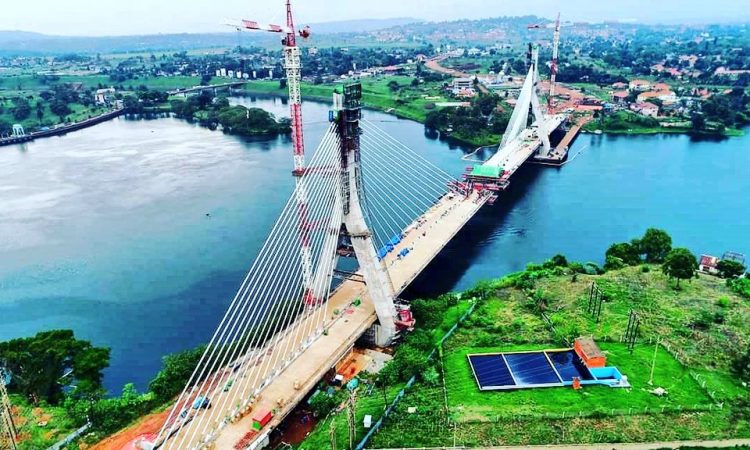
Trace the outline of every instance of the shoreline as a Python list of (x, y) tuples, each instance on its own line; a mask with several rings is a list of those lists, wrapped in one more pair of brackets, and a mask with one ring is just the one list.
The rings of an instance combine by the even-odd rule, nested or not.
[(31, 142), (37, 139), (59, 136), (75, 131), (91, 127), (118, 117), (126, 113), (126, 109), (120, 108), (102, 114), (76, 123), (48, 130), (34, 132), (27, 135), (0, 139), (0, 147), (24, 143)]

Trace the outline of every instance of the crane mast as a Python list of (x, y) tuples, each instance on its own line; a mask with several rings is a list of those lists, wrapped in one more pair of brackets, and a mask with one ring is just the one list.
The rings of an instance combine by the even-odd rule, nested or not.
[[(291, 4), (291, 0), (286, 0), (286, 26), (260, 24), (254, 21), (244, 20), (238, 25), (231, 25), (241, 29), (272, 32), (286, 35), (282, 41), (284, 58), (284, 68), (286, 74), (289, 98), (294, 164), (293, 173), (295, 180), (295, 198), (297, 206), (298, 230), (300, 246), (302, 273), (305, 288), (304, 303), (309, 304), (315, 303), (321, 300), (315, 298), (312, 290), (313, 278), (313, 273), (310, 236), (311, 225), (308, 219), (308, 196), (302, 179), (305, 174), (305, 156), (300, 85), (301, 81), (301, 63), (300, 50), (297, 45), (296, 36)], [(304, 38), (309, 37), (309, 27), (305, 27), (299, 34)]]
[(560, 13), (558, 13), (554, 32), (553, 40), (552, 59), (550, 69), (551, 74), (550, 79), (550, 89), (548, 99), (548, 106), (551, 111), (553, 104), (553, 98), (555, 94), (556, 82), (556, 77), (558, 70), (558, 55), (559, 51), (560, 29)]

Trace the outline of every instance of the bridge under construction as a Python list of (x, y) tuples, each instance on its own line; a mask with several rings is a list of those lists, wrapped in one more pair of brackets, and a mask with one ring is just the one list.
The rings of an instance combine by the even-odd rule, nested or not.
[[(562, 115), (547, 115), (540, 107), (537, 91), (538, 73), (534, 56), (504, 137), (495, 155), (481, 165), (469, 167), (461, 179), (455, 179), (361, 116), (361, 85), (352, 83), (334, 96), (329, 126), (309, 163), (305, 160), (300, 92), (300, 60), (291, 8), (287, 0), (287, 23), (283, 26), (243, 21), (237, 27), (279, 33), (283, 40), (291, 109), (295, 189), (207, 346), (188, 383), (175, 402), (156, 439), (139, 445), (159, 449), (262, 448), (268, 443), (270, 432), (303, 400), (325, 373), (346, 355), (363, 335), (375, 346), (389, 346), (415, 324), (407, 302), (400, 300), (401, 293), (484, 205), (495, 201), (524, 162), (536, 155), (551, 156), (549, 134), (567, 119)], [(340, 258), (355, 258), (359, 268), (338, 285), (333, 280)], [(261, 424), (252, 417), (264, 416)], [(307, 29), (298, 34), (306, 38)]]

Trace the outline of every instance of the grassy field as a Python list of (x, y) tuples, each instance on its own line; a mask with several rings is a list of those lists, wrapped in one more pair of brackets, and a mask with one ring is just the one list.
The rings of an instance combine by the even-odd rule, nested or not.
[(579, 391), (568, 388), (529, 389), (512, 391), (479, 391), (473, 374), (467, 362), (467, 354), (525, 350), (539, 350), (555, 348), (555, 344), (466, 348), (458, 348), (447, 353), (444, 358), (449, 407), (454, 413), (454, 418), (461, 423), (478, 421), (493, 422), (499, 417), (538, 417), (546, 415), (571, 416), (600, 414), (609, 415), (631, 409), (639, 411), (683, 408), (694, 409), (709, 408), (712, 402), (705, 392), (684, 367), (662, 348), (658, 348), (653, 384), (668, 389), (669, 396), (659, 398), (648, 392), (654, 388), (647, 384), (654, 353), (654, 346), (639, 346), (631, 356), (625, 344), (615, 343), (602, 343), (601, 348), (608, 356), (608, 365), (617, 367), (628, 379), (633, 389), (619, 389), (602, 386), (587, 386)]
[(49, 447), (72, 432), (75, 428), (72, 422), (67, 418), (67, 414), (64, 408), (42, 405), (35, 407), (30, 405), (23, 398), (13, 395), (11, 401), (14, 406), (14, 421), (18, 430), (19, 450), (37, 450)]
[[(562, 269), (548, 270), (533, 269), (522, 288), (513, 276), (490, 283), (493, 292), (443, 345), (440, 357), (433, 360), (442, 378), (437, 386), (418, 381), (405, 395), (379, 432), (368, 442), (368, 448), (419, 447), (454, 445), (519, 445), (735, 438), (750, 436), (750, 425), (734, 405), (750, 393), (731, 373), (732, 361), (750, 345), (750, 303), (730, 291), (722, 279), (702, 275), (676, 290), (656, 266), (640, 266), (594, 275), (574, 275)], [(628, 377), (631, 389), (585, 386), (579, 391), (563, 387), (510, 391), (480, 392), (465, 355), (478, 353), (565, 347), (568, 340), (583, 335), (593, 335), (611, 364)], [(641, 317), (639, 339), (632, 355), (621, 342), (631, 308)], [(606, 298), (599, 322), (586, 313), (588, 288), (595, 281)], [(377, 410), (378, 401), (372, 399), (363, 404), (363, 411)], [(346, 438), (346, 418), (342, 415), (336, 429)], [(317, 428), (312, 436), (328, 436), (328, 424)], [(648, 391), (661, 386), (669, 393), (659, 398)], [(551, 322), (552, 328), (540, 317), (540, 304)], [(648, 384), (654, 360), (653, 386)], [(365, 432), (358, 423), (358, 437)]]
[[(368, 107), (392, 113), (397, 116), (421, 122), (425, 121), (428, 110), (426, 106), (431, 103), (449, 101), (441, 94), (440, 83), (424, 83), (411, 87), (412, 77), (395, 76), (361, 80), (362, 84), (363, 104)], [(304, 98), (331, 102), (331, 94), (337, 89), (340, 91), (343, 85), (337, 84), (316, 85), (304, 82), (300, 88)], [(252, 81), (245, 86), (245, 91), (249, 93), (276, 95), (286, 95), (286, 90), (279, 87), (279, 83), (275, 81)], [(392, 81), (396, 81), (399, 85), (399, 89), (393, 92), (387, 85)]]

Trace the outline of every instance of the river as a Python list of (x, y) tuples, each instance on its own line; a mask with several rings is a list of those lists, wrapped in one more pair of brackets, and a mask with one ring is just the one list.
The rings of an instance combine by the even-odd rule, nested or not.
[[(162, 355), (206, 343), (294, 186), (289, 138), (247, 140), (213, 131), (176, 119), (135, 120), (121, 118), (68, 135), (0, 149), (0, 341), (54, 328), (73, 328), (78, 336), (112, 348), (111, 367), (105, 371), (105, 385), (114, 393), (131, 380), (143, 389), (159, 368)], [(514, 178), (511, 190), (473, 219), (409, 290), (411, 297), (467, 288), (480, 279), (497, 277), (561, 252), (574, 260), (600, 262), (609, 243), (637, 238), (649, 225), (668, 229), (677, 244), (699, 253), (722, 254), (726, 249), (750, 254), (750, 136), (720, 141), (695, 141), (686, 136), (652, 136), (624, 137), (581, 135), (570, 153), (580, 155), (563, 168), (524, 167)], [(467, 163), (460, 158), (466, 150), (425, 136), (423, 125), (367, 110), (366, 117), (445, 170), (459, 176)], [(311, 154), (325, 129), (328, 105), (305, 101), (305, 142)], [(287, 106), (279, 99), (234, 98), (233, 102), (262, 107), (279, 115), (287, 115)]]

